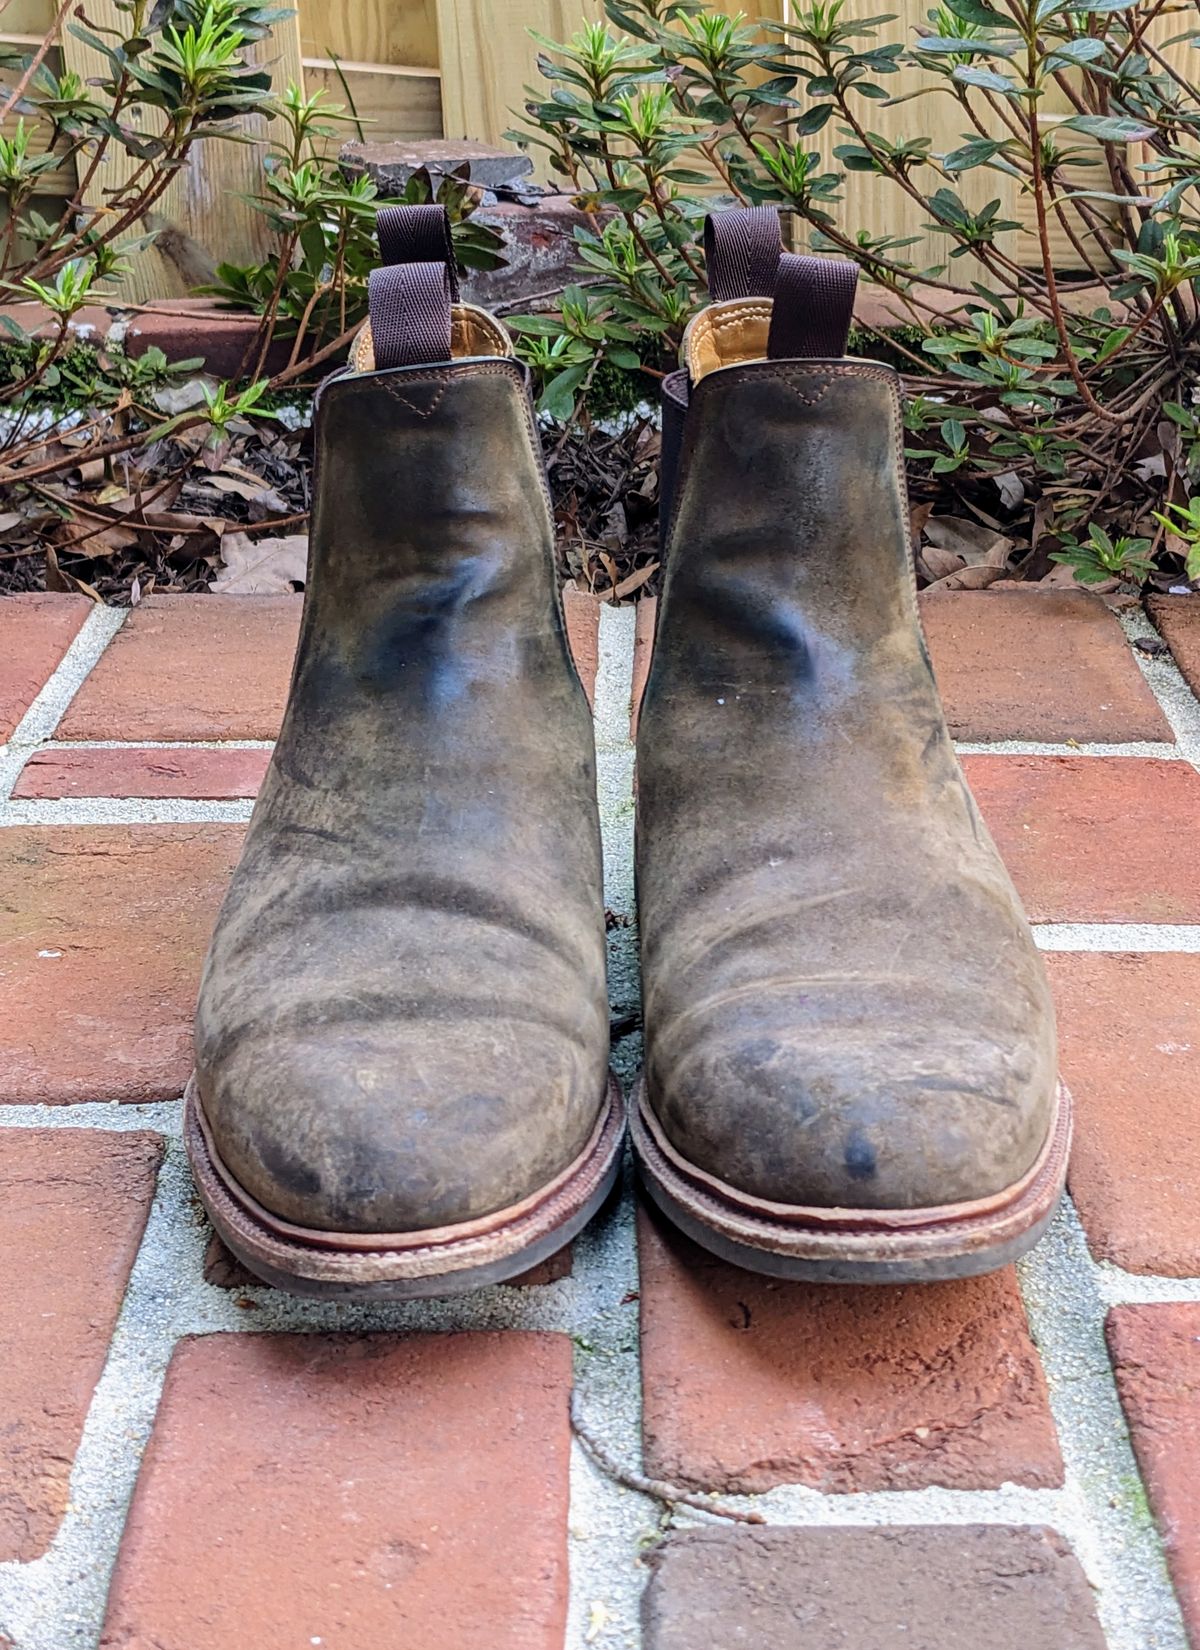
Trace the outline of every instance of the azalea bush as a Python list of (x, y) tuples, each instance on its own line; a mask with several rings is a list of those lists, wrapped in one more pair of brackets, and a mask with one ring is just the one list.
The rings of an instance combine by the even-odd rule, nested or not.
[[(96, 597), (144, 590), (153, 580), (168, 588), (198, 588), (247, 558), (248, 533), (283, 528), (275, 586), (243, 581), (245, 588), (287, 588), (298, 556), (292, 532), (307, 521), (304, 434), (274, 427), (288, 400), (339, 361), (366, 313), (367, 273), (376, 261), (376, 188), (369, 179), (344, 177), (336, 159), (337, 140), (349, 118), (322, 94), (272, 88), (269, 71), (254, 62), (254, 47), (288, 12), (241, 0), (115, 0), (120, 24), (102, 29), (65, 5), (35, 50), (8, 48), (0, 56), (9, 83), (0, 92), (0, 114), (12, 117), (0, 141), (0, 292), (41, 305), (40, 324), (24, 328), (10, 314), (0, 335), (0, 509), (5, 525), (0, 587), (76, 588)], [(202, 142), (245, 142), (250, 115), (268, 123), (259, 193), (250, 203), (265, 222), (264, 255), (252, 264), (220, 263), (207, 292), (260, 318), (230, 384), (206, 377), (200, 360), (169, 363), (159, 350), (126, 356), (117, 326), (100, 347), (72, 326), (88, 303), (121, 310), (123, 273), (155, 241), (155, 207)], [(459, 267), (491, 268), (502, 261), (498, 235), (471, 221), (478, 194), (458, 175), (441, 181), (436, 196), (448, 208)], [(94, 51), (99, 72), (87, 80), (56, 65), (59, 24)], [(429, 174), (419, 170), (406, 187), (411, 202), (435, 198)], [(69, 199), (53, 200), (64, 174), (74, 179)]]
[[(606, 0), (605, 16), (565, 43), (544, 42), (520, 140), (534, 147), (588, 215), (578, 237), (579, 279), (556, 312), (517, 318), (524, 353), (540, 376), (543, 410), (565, 421), (587, 413), (597, 379), (610, 366), (636, 368), (647, 388), (674, 363), (684, 325), (706, 297), (701, 222), (714, 202), (778, 204), (792, 245), (854, 259), (866, 284), (882, 290), (896, 324), (859, 330), (853, 346), (897, 364), (906, 378), (911, 480), (918, 510), (955, 513), (989, 530), (978, 556), (958, 546), (962, 581), (981, 585), (1006, 574), (1042, 578), (1058, 564), (1093, 584), (1200, 579), (1200, 408), (1196, 407), (1200, 246), (1200, 96), (1176, 47), (1198, 35), (1171, 0), (1128, 6), (1095, 0), (944, 0), (905, 41), (879, 39), (892, 17), (853, 19), (839, 0), (817, 0), (786, 24), (761, 25), (684, 0)], [(844, 218), (843, 187), (853, 171), (907, 197), (934, 238), (882, 236)], [(923, 133), (922, 109), (930, 98), (954, 101), (962, 135), (941, 153)], [(912, 137), (880, 136), (874, 110), (903, 103)], [(1015, 189), (1032, 207), (1023, 224), (1003, 207)]]
[[(221, 516), (201, 486), (208, 514), (174, 506), (187, 497), (194, 471), (214, 475), (228, 461), (233, 440), (258, 443), (286, 387), (308, 363), (265, 376), (262, 369), (276, 316), (267, 320), (232, 386), (199, 376), (200, 360), (169, 363), (159, 349), (127, 357), (117, 327), (100, 346), (71, 325), (88, 303), (121, 309), (123, 275), (155, 239), (155, 208), (202, 143), (245, 142), (247, 118), (281, 119), (292, 145), (306, 151), (323, 129), (318, 100), (273, 93), (269, 71), (255, 61), (255, 46), (287, 12), (244, 0), (116, 0), (118, 24), (104, 28), (88, 20), (85, 6), (62, 6), (45, 38), (34, 48), (3, 47), (0, 103), (0, 286), (5, 298), (35, 301), (44, 313), (39, 324), (25, 328), (10, 313), (0, 335), (0, 501), (5, 527), (0, 573), (9, 587), (46, 584), (98, 594), (96, 584), (136, 589), (148, 579), (172, 586), (181, 567), (190, 588), (219, 561)], [(57, 66), (60, 26), (91, 49), (98, 68), (89, 79)], [(329, 340), (329, 315), (314, 302), (310, 337), (329, 360), (347, 340)], [(275, 262), (281, 303), (286, 295), (298, 238), (281, 236)], [(274, 170), (288, 157), (272, 154), (265, 177), (268, 195)], [(67, 199), (54, 198), (65, 175), (73, 179)], [(290, 522), (296, 514), (280, 494), (279, 512)], [(107, 576), (114, 557), (124, 578)]]
[[(81, 6), (64, 26), (97, 55), (98, 74), (86, 80), (70, 68), (54, 69), (56, 32), (53, 28), (33, 51), (9, 45), (0, 48), (0, 64), (10, 81), (0, 93), (0, 117), (9, 121), (0, 141), (0, 283), (6, 296), (37, 300), (51, 313), (51, 335), (33, 352), (25, 375), (0, 384), (0, 405), (19, 403), (28, 389), (40, 387), (46, 372), (68, 346), (71, 318), (104, 287), (111, 302), (123, 270), (154, 238), (145, 221), (202, 139), (236, 139), (247, 115), (271, 112), (270, 74), (252, 61), (251, 48), (284, 13), (241, 0), (118, 0), (120, 28), (92, 26)], [(65, 201), (47, 196), (49, 178), (72, 173), (75, 183)], [(10, 321), (9, 335), (21, 342), (21, 330)]]

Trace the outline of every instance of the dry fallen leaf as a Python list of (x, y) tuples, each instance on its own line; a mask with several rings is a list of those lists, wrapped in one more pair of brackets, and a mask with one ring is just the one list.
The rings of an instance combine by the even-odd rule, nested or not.
[(253, 542), (245, 533), (225, 533), (221, 541), (222, 566), (213, 582), (212, 590), (224, 593), (253, 595), (287, 593), (304, 587), (307, 561), (307, 534), (296, 534), (263, 538)]
[(269, 510), (273, 510), (285, 515), (289, 507), (281, 495), (264, 481), (257, 479), (245, 480), (242, 476), (223, 473), (214, 473), (204, 478), (204, 486), (225, 494), (233, 494), (251, 502), (260, 502)]
[(1025, 495), (1025, 484), (1014, 470), (994, 475), (992, 479), (999, 492), (1003, 509), (1013, 513), (1020, 508), (1024, 501)]
[(606, 599), (616, 601), (624, 598), (645, 584), (659, 568), (659, 562), (655, 561), (636, 570), (624, 579), (612, 590), (606, 593)]
[(85, 595), (98, 605), (106, 605), (103, 598), (93, 585), (61, 569), (58, 562), (56, 551), (52, 545), (46, 545), (45, 550), (45, 580), (47, 590), (57, 592), (72, 592)]
[(910, 541), (914, 547), (919, 546), (924, 527), (932, 512), (933, 508), (933, 503), (925, 501), (910, 505)]
[(932, 545), (926, 545), (921, 548), (920, 565), (929, 581), (937, 582), (963, 569), (965, 565), (961, 557), (948, 550), (944, 550)]
[(950, 574), (927, 587), (928, 590), (976, 590), (983, 589), (1005, 578), (1005, 568), (983, 565), (963, 566), (959, 571)]
[(90, 533), (85, 542), (87, 554), (92, 557), (117, 554), (119, 551), (131, 548), (139, 543), (139, 537), (136, 531), (114, 524)]
[(1014, 541), (977, 522), (962, 517), (942, 516), (930, 518), (925, 525), (925, 536), (933, 546), (957, 556), (969, 566), (982, 566), (1004, 569)]

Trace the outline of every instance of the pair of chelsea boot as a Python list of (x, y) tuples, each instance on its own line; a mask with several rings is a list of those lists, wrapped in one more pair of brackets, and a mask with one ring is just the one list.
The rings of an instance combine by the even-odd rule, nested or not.
[[(707, 232), (711, 304), (688, 327), (684, 369), (664, 384), (664, 578), (638, 738), (637, 868), (646, 1058), (629, 1119), (643, 1185), (671, 1220), (715, 1253), (758, 1271), (815, 1281), (917, 1281), (998, 1268), (1036, 1242), (1061, 1196), (1070, 1129), (1045, 975), (1018, 900), (968, 792), (949, 738), (916, 612), (896, 374), (844, 354), (854, 294), (853, 266), (783, 253), (773, 209), (714, 213)], [(370, 321), (317, 400), (313, 523), (303, 620), (286, 716), (203, 971), (185, 1133), (194, 1175), (216, 1229), (262, 1279), (302, 1294), (372, 1300), (447, 1294), (516, 1276), (568, 1242), (600, 1207), (618, 1176), (625, 1123), (621, 1092), (610, 1074), (601, 865), (591, 716), (565, 640), (549, 503), (526, 375), (498, 321), (458, 299), (448, 224), (441, 207), (397, 207), (380, 212), (381, 267), (370, 278)]]

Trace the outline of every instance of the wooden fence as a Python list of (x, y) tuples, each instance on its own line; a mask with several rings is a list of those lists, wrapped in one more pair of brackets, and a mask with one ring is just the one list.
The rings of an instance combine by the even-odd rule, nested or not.
[[(298, 0), (298, 13), (279, 26), (260, 52), (281, 85), (290, 80), (327, 89), (333, 102), (351, 102), (371, 138), (467, 137), (498, 142), (522, 105), (524, 85), (537, 81), (531, 30), (561, 40), (601, 9), (594, 0)], [(261, 159), (256, 148), (233, 144), (198, 144), (188, 169), (163, 202), (162, 215), (215, 260), (250, 261), (262, 245), (263, 226), (241, 197), (252, 190)], [(869, 174), (850, 173), (839, 218), (847, 229), (925, 239), (908, 255), (942, 261), (945, 237), (927, 234), (928, 213), (894, 186)], [(871, 128), (891, 137), (920, 134), (932, 138), (934, 151), (957, 146), (965, 121), (951, 97), (940, 95), (890, 108), (873, 103)], [(171, 242), (172, 256), (146, 252), (122, 290), (135, 300), (185, 293), (190, 285), (186, 259)], [(0, 40), (40, 41), (54, 14), (53, 0), (9, 0), (0, 17)], [(964, 195), (973, 205), (1000, 195), (1002, 216), (1031, 226), (1029, 198), (994, 173), (974, 173), (965, 180)], [(880, 30), (880, 39), (910, 39), (913, 24), (924, 19), (930, 0), (895, 0), (896, 21)], [(64, 63), (86, 75), (95, 72), (92, 52), (66, 33), (60, 47)], [(118, 15), (112, 0), (85, 0), (89, 21), (104, 24)], [(790, 0), (767, 0), (759, 8), (743, 7), (773, 21), (785, 16)], [(1031, 233), (1010, 237), (1010, 251), (1019, 259), (1035, 255)], [(849, 12), (878, 16), (878, 0), (847, 0)], [(840, 138), (829, 129), (820, 140), (827, 153)], [(103, 190), (119, 175), (110, 169), (94, 186)], [(68, 179), (52, 174), (50, 187), (64, 193)], [(917, 83), (915, 71), (906, 71), (906, 90)], [(1072, 261), (1063, 238), (1064, 262)]]

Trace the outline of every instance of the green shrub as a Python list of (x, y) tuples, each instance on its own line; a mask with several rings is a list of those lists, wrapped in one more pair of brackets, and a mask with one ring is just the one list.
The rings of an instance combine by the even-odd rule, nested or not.
[[(1196, 284), (1200, 271), (1200, 94), (1150, 36), (1167, 4), (1114, 5), (1111, 0), (944, 0), (906, 45), (878, 42), (883, 18), (851, 19), (840, 0), (817, 0), (787, 24), (757, 26), (683, 0), (605, 0), (606, 21), (589, 24), (566, 43), (545, 42), (538, 64), (546, 89), (530, 89), (526, 130), (509, 135), (535, 147), (589, 216), (578, 238), (579, 279), (556, 315), (517, 318), (523, 352), (540, 376), (543, 409), (560, 418), (585, 410), (601, 364), (638, 368), (646, 382), (672, 367), (684, 326), (706, 296), (701, 220), (714, 202), (777, 203), (797, 246), (853, 258), (866, 281), (888, 292), (901, 324), (863, 339), (867, 350), (899, 366), (909, 382), (912, 474), (925, 493), (1000, 479), (1003, 494), (1036, 511), (1035, 535), (1076, 569), (1100, 565), (1093, 520), (1127, 579), (1180, 576), (1190, 546), (1185, 499), (1196, 477), (1200, 432), (1191, 404), (1199, 351)], [(919, 264), (912, 238), (875, 236), (843, 219), (841, 189), (852, 171), (869, 172), (916, 203), (948, 249), (943, 262)], [(872, 131), (871, 103), (908, 102), (919, 131), (921, 99), (950, 96), (962, 111), (963, 138), (943, 154), (925, 137), (886, 139)], [(1032, 234), (1002, 215), (1000, 196), (977, 208), (963, 201), (960, 180), (972, 172), (1018, 180), (1035, 207)], [(1050, 224), (1065, 232), (1079, 270), (1068, 276), (1055, 267)], [(1050, 127), (1040, 111), (1051, 87), (1065, 91), (1074, 113)], [(826, 166), (811, 140), (829, 124), (840, 137)], [(913, 91), (905, 72), (933, 71), (935, 84)], [(1071, 183), (1088, 163), (1097, 168), (1096, 188)], [(1132, 161), (1129, 143), (1144, 144), (1148, 160)]]

